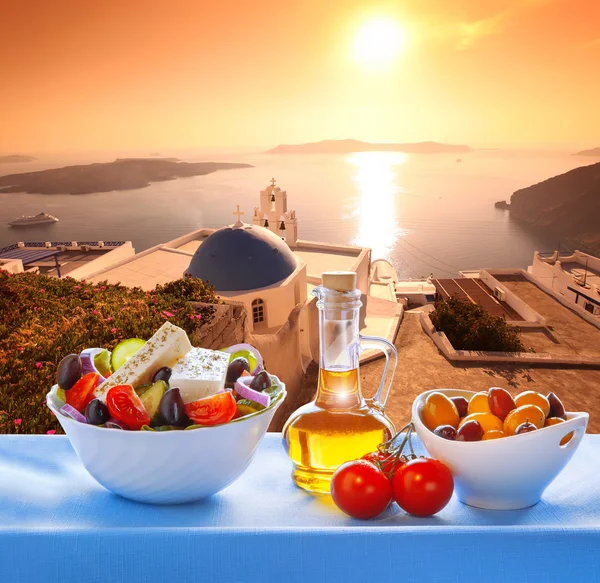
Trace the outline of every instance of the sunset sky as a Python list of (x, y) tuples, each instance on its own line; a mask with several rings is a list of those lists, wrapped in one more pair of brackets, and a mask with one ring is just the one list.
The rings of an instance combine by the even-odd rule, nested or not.
[[(372, 141), (439, 141), (475, 145), (600, 145), (600, 0), (214, 0), (0, 0), (0, 153), (34, 153), (40, 151), (233, 147), (270, 147), (274, 145), (350, 137)], [(370, 50), (369, 22), (383, 23), (383, 46)]]

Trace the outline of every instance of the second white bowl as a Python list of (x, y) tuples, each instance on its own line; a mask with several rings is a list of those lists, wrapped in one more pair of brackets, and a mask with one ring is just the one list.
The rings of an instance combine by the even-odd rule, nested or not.
[[(487, 441), (471, 442), (460, 442), (448, 440), (437, 436), (425, 426), (422, 420), (422, 412), (425, 400), (430, 393), (439, 392), (451, 397), (463, 396), (469, 399), (476, 393), (469, 391), (454, 389), (437, 389), (423, 393), (415, 399), (412, 409), (412, 417), (418, 436), (430, 454), (447, 465), (453, 474), (457, 498), (465, 504), (486, 509), (505, 510), (525, 508), (537, 503), (548, 486), (564, 468), (577, 449), (585, 432), (589, 417), (588, 413), (568, 413), (566, 422), (521, 435)], [(567, 444), (560, 446), (560, 440), (573, 431), (573, 436)]]

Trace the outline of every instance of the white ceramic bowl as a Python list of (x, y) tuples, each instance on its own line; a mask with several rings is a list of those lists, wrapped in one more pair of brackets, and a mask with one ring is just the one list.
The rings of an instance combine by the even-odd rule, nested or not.
[[(430, 454), (446, 464), (453, 473), (457, 497), (463, 503), (480, 508), (498, 510), (509, 510), (529, 507), (537, 503), (547, 487), (563, 469), (576, 451), (586, 430), (589, 414), (585, 413), (567, 413), (567, 420), (563, 423), (525, 434), (493, 440), (474, 442), (459, 442), (442, 439), (424, 426), (421, 416), (425, 400), (430, 393), (440, 392), (450, 397), (463, 396), (469, 399), (476, 393), (469, 391), (454, 389), (438, 389), (422, 393), (413, 402), (412, 417), (418, 436)], [(567, 444), (561, 447), (560, 442), (570, 431), (575, 433)]]
[(91, 476), (105, 488), (128, 499), (146, 503), (162, 504), (181, 503), (200, 500), (219, 492), (238, 478), (250, 463), (259, 444), (266, 432), (275, 412), (285, 398), (285, 385), (276, 377), (272, 377), (284, 390), (283, 396), (266, 409), (223, 425), (189, 430), (158, 432), (109, 429), (78, 422), (60, 413), (61, 402), (56, 395), (56, 386), (47, 394), (47, 404), (57, 417), (78, 457)]

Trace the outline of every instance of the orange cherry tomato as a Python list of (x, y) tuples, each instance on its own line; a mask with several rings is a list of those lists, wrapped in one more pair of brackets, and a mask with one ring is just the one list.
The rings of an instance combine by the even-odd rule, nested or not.
[(231, 392), (227, 391), (192, 402), (185, 405), (185, 411), (189, 418), (196, 424), (208, 426), (216, 425), (226, 423), (234, 417), (237, 411), (236, 400)]
[(121, 385), (110, 388), (106, 396), (106, 403), (111, 417), (123, 422), (132, 430), (139, 430), (142, 426), (150, 424), (150, 417), (146, 411), (139, 397), (135, 392), (131, 385)]
[(73, 407), (82, 413), (90, 402), (95, 398), (94, 391), (100, 382), (100, 376), (98, 373), (90, 372), (79, 379), (70, 390), (65, 391), (66, 397), (66, 403)]

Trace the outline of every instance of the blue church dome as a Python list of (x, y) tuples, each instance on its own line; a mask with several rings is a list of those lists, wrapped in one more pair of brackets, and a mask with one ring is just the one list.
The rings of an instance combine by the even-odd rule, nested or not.
[(211, 234), (199, 247), (193, 257), (185, 274), (199, 278), (212, 284), (216, 291), (243, 291), (267, 287), (285, 279), (295, 271), (297, 264), (296, 258), (286, 243), (270, 230), (261, 226), (245, 225), (239, 228), (224, 227)]

